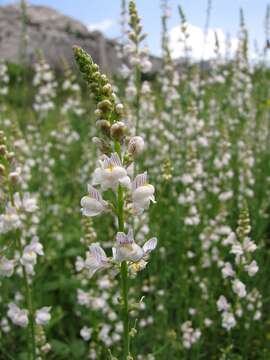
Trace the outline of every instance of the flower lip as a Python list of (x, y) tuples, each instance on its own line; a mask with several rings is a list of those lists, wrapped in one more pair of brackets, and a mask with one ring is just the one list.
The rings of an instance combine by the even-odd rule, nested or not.
[(134, 236), (133, 231), (134, 230), (130, 229), (127, 235), (123, 232), (118, 232), (116, 236), (116, 242), (120, 245), (125, 245), (134, 243)]
[(84, 196), (81, 200), (81, 210), (83, 215), (86, 216), (90, 217), (92, 216), (96, 216), (104, 212), (108, 211), (108, 204), (107, 202), (103, 200), (101, 193), (97, 190), (91, 185), (89, 183), (88, 188), (89, 195)]

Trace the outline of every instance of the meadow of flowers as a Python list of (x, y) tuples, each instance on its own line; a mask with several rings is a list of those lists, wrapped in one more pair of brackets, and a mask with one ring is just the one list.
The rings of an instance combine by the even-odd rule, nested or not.
[[(248, 38), (243, 12), (240, 16), (237, 52), (231, 54), (228, 40), (226, 55), (221, 54), (219, 40), (216, 35), (215, 56), (206, 69), (189, 58), (187, 19), (179, 6), (182, 45), (185, 50), (179, 63), (172, 59), (168, 36), (169, 0), (161, 0), (162, 42), (162, 67), (160, 73), (152, 75), (146, 35), (134, 1), (122, 2), (121, 22), (122, 34), (117, 53), (123, 64), (119, 76), (107, 76), (83, 49), (73, 46), (76, 70), (63, 59), (63, 74), (55, 74), (42, 53), (37, 51), (34, 69), (0, 61), (0, 360), (82, 359), (122, 360), (186, 359), (241, 360), (270, 359), (270, 285), (270, 71), (267, 65), (267, 49), (258, 52), (258, 62), (249, 61)], [(265, 20), (266, 39), (270, 34), (270, 11), (268, 7)]]

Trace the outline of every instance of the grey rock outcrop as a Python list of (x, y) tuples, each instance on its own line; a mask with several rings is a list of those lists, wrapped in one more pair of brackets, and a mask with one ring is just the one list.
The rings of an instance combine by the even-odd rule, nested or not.
[[(37, 49), (41, 49), (43, 52), (47, 61), (55, 68), (61, 68), (61, 57), (65, 57), (71, 64), (73, 60), (72, 46), (77, 45), (82, 47), (91, 54), (94, 60), (101, 66), (103, 70), (113, 74), (118, 70), (120, 65), (116, 50), (116, 41), (107, 39), (99, 31), (90, 32), (85, 25), (48, 7), (28, 5), (26, 13), (27, 34), (26, 61), (31, 64), (35, 61), (35, 56)], [(22, 12), (19, 5), (10, 5), (6, 6), (0, 6), (0, 57), (13, 62), (21, 62), (22, 20)]]

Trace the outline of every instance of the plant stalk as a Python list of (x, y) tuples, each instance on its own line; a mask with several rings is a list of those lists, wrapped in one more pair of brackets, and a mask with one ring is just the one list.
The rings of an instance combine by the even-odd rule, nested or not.
[[(122, 304), (122, 318), (124, 331), (123, 340), (123, 360), (127, 360), (130, 352), (130, 342), (129, 321), (129, 317), (128, 294), (128, 266), (126, 261), (122, 261), (121, 264), (120, 274), (121, 278)], [(118, 190), (117, 203), (118, 227), (118, 232), (124, 232), (124, 205), (123, 188), (119, 183)], [(115, 146), (116, 152), (120, 155), (120, 144), (116, 141)]]

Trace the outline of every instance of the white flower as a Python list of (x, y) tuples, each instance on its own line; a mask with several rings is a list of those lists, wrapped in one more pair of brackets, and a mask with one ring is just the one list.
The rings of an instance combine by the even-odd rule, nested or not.
[(85, 265), (85, 263), (82, 257), (78, 256), (76, 259), (75, 266), (77, 272), (79, 272), (83, 270)]
[(84, 264), (85, 268), (89, 271), (89, 276), (92, 277), (95, 273), (96, 271), (100, 270), (109, 266), (109, 260), (105, 252), (97, 243), (93, 243), (93, 244), (89, 246), (89, 252), (87, 252), (86, 259)]
[(138, 136), (135, 136), (131, 138), (128, 145), (128, 152), (133, 155), (138, 155), (142, 153), (144, 148), (144, 141), (142, 137)]
[(85, 326), (80, 330), (80, 334), (84, 341), (89, 341), (91, 337), (92, 333), (92, 329), (91, 329), (88, 327)]
[(120, 183), (121, 185), (126, 187), (130, 187), (130, 178), (128, 177), (126, 169), (122, 166), (121, 161), (117, 153), (113, 153), (110, 158), (105, 155), (103, 156), (103, 160), (100, 160), (100, 167), (95, 170), (93, 177), (93, 185), (100, 185), (103, 190), (111, 189), (115, 191)]
[(227, 261), (224, 265), (224, 267), (222, 269), (222, 274), (224, 278), (231, 277), (233, 277), (235, 275), (235, 271), (233, 270), (232, 265), (228, 262)]
[(25, 328), (26, 327), (28, 326), (29, 321), (28, 316), (28, 312), (27, 310), (18, 308), (16, 304), (12, 303), (11, 302), (8, 306), (9, 308), (7, 314), (8, 316), (14, 324)]
[(251, 277), (255, 275), (259, 269), (259, 268), (256, 261), (254, 259), (249, 265), (245, 265), (245, 269)]
[(43, 245), (35, 239), (28, 245), (24, 247), (23, 254), (20, 260), (22, 265), (24, 265), (26, 269), (27, 273), (31, 274), (35, 273), (33, 268), (37, 261), (37, 255), (44, 255), (43, 249)]
[(233, 314), (229, 312), (223, 312), (222, 315), (222, 327), (229, 331), (230, 330), (231, 330), (234, 326), (235, 328), (236, 322), (235, 318)]
[(6, 208), (6, 212), (5, 213), (0, 215), (0, 233), (6, 233), (9, 231), (14, 230), (20, 227), (21, 226), (21, 222), (16, 210), (14, 207), (7, 206)]
[(256, 321), (261, 319), (262, 314), (261, 311), (257, 310), (254, 315), (253, 319)]
[(35, 320), (36, 318), (36, 323), (39, 325), (44, 325), (48, 324), (48, 323), (51, 319), (51, 315), (50, 313), (51, 307), (42, 307), (42, 308), (36, 311), (36, 315)]
[(29, 193), (24, 193), (22, 197), (21, 197), (19, 193), (15, 193), (14, 196), (14, 203), (16, 208), (18, 209), (22, 209), (26, 211), (31, 213), (37, 210), (38, 208), (37, 203), (37, 199), (33, 197), (32, 196), (31, 198)]
[(230, 253), (235, 254), (233, 255), (239, 256), (243, 255), (244, 252), (242, 246), (239, 242), (235, 242), (232, 246)]
[(82, 206), (81, 210), (83, 215), (89, 217), (97, 216), (103, 212), (109, 211), (108, 210), (108, 204), (107, 202), (103, 200), (102, 196), (99, 191), (96, 190), (93, 186), (89, 185), (88, 186), (88, 191), (89, 195), (85, 196), (81, 199), (81, 206)]
[(0, 257), (0, 274), (1, 276), (10, 277), (12, 276), (14, 271), (15, 261), (13, 260), (9, 260), (4, 256), (2, 257)]
[(206, 327), (210, 327), (213, 323), (213, 321), (211, 319), (207, 318), (205, 318), (204, 323)]
[(153, 186), (147, 183), (147, 174), (145, 171), (145, 173), (137, 175), (132, 184), (132, 193), (133, 207), (136, 214), (140, 214), (146, 209), (149, 207), (151, 201), (155, 203), (155, 199), (154, 194), (155, 190)]
[(240, 281), (239, 279), (234, 279), (236, 280), (233, 280), (232, 284), (232, 288), (235, 293), (241, 298), (245, 297), (247, 293), (246, 290), (245, 284)]
[(257, 248), (256, 244), (251, 240), (247, 237), (246, 237), (243, 242), (243, 247), (244, 251), (249, 252), (254, 252)]
[(191, 175), (189, 174), (183, 174), (181, 178), (182, 183), (186, 185), (191, 184), (193, 183), (193, 179)]
[(88, 307), (90, 306), (91, 299), (89, 293), (86, 292), (81, 289), (78, 289), (77, 292), (77, 300), (80, 305)]
[(122, 232), (118, 232), (116, 236), (116, 246), (113, 250), (113, 259), (119, 262), (126, 261), (138, 262), (156, 248), (157, 243), (157, 239), (153, 238), (149, 240), (145, 243), (143, 247), (141, 247), (137, 244), (136, 244), (134, 240), (133, 231), (130, 229), (127, 235)]
[(234, 232), (231, 232), (229, 236), (225, 239), (223, 240), (223, 244), (226, 245), (233, 245), (236, 241), (236, 236)]
[(7, 318), (2, 318), (0, 322), (0, 325), (1, 329), (4, 333), (8, 333), (10, 330), (10, 328), (9, 323)]
[(227, 300), (222, 294), (218, 299), (217, 304), (218, 311), (225, 311), (229, 310), (230, 306), (230, 305)]

